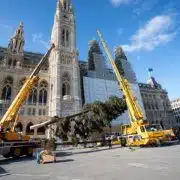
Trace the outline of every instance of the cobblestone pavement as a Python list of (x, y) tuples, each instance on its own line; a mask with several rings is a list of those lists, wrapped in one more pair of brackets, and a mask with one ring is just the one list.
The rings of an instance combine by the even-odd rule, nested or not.
[(133, 180), (139, 180), (143, 179), (148, 180), (171, 180), (180, 180), (180, 145), (173, 146), (154, 148), (145, 148), (133, 150), (133, 151), (127, 148), (121, 148), (115, 147), (109, 151), (107, 148), (102, 149), (100, 148), (92, 150), (89, 149), (85, 150), (65, 150), (62, 152), (57, 152), (57, 162), (42, 165), (38, 165), (35, 159), (30, 159), (22, 158), (18, 160), (6, 160), (0, 157), (0, 180), (67, 180)]

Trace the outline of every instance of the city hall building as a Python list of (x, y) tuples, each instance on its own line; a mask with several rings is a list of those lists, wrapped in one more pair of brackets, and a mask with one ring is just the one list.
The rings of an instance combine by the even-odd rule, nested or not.
[[(19, 117), (17, 126), (24, 134), (31, 135), (35, 137), (43, 137), (47, 136), (44, 128), (30, 130), (30, 126), (36, 124), (49, 120), (50, 117), (57, 116), (61, 117), (79, 112), (84, 104), (93, 102), (95, 100), (105, 101), (111, 96), (116, 95), (114, 96), (123, 97), (112, 69), (108, 68), (105, 63), (105, 58), (96, 40), (90, 41), (87, 61), (79, 61), (78, 52), (76, 48), (76, 28), (74, 11), (70, 0), (58, 0), (54, 18), (54, 24), (52, 28), (51, 42), (53, 42), (56, 46), (51, 53), (49, 58), (44, 65), (39, 74), (40, 80), (34, 87), (32, 91), (28, 96), (27, 99), (19, 111)], [(22, 22), (20, 24), (11, 38), (8, 44), (8, 47), (0, 47), (0, 100), (3, 100), (3, 107), (0, 107), (0, 118), (4, 114), (25, 81), (43, 56), (43, 54), (24, 51), (25, 42), (24, 35), (24, 27)], [(121, 71), (124, 77), (128, 79), (144, 115), (146, 118), (146, 112), (144, 108), (144, 104), (141, 96), (141, 92), (145, 93), (141, 85), (139, 85), (136, 79), (136, 76), (121, 47), (115, 47), (115, 60), (118, 66), (119, 71)], [(127, 112), (120, 117), (113, 124), (129, 123), (130, 120)]]

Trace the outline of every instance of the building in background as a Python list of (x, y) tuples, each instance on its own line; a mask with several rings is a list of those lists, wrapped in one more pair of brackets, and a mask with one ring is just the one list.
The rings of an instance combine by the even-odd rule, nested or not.
[[(70, 0), (57, 0), (57, 5), (52, 32), (51, 40), (56, 44), (56, 47), (51, 54), (50, 58), (42, 68), (39, 74), (40, 79), (38, 85), (37, 83), (21, 108), (19, 114), (20, 114), (17, 127), (25, 134), (41, 137), (45, 137), (45, 129), (41, 128), (34, 130), (30, 130), (31, 125), (47, 121), (49, 116), (62, 116), (75, 113), (81, 110), (82, 105), (92, 102), (96, 100), (105, 101), (111, 96), (123, 97), (115, 76), (113, 70), (106, 67), (105, 59), (97, 41), (94, 40), (89, 43), (88, 62), (78, 61), (78, 52), (76, 49), (76, 30), (75, 18), (72, 6)], [(30, 74), (43, 55), (38, 53), (28, 52), (24, 51), (25, 40), (24, 37), (24, 27), (21, 22), (19, 26), (10, 40), (7, 48), (0, 47), (0, 100), (3, 100), (3, 107), (1, 102), (0, 105), (0, 118), (4, 114), (26, 79)], [(138, 83), (135, 74), (121, 47), (119, 46), (115, 48), (115, 61), (120, 72), (130, 83), (132, 89), (145, 116), (150, 123), (160, 122), (166, 127), (174, 126), (176, 121), (173, 118), (169, 100), (167, 93), (155, 80), (152, 76), (147, 84)], [(129, 123), (129, 118), (128, 111), (121, 116), (113, 124)]]
[[(34, 131), (29, 129), (31, 125), (40, 123), (48, 120), (50, 116), (63, 116), (68, 114), (72, 114), (81, 110), (81, 105), (80, 74), (78, 62), (78, 53), (76, 49), (76, 37), (74, 12), (70, 0), (57, 0), (57, 5), (52, 32), (51, 40), (55, 43), (56, 47), (52, 52), (46, 64), (44, 65), (39, 74), (40, 79), (38, 84), (34, 88), (21, 109), (17, 127), (25, 134), (42, 137), (45, 137), (45, 128), (40, 128)], [(4, 114), (26, 79), (43, 56), (44, 55), (30, 52), (24, 52), (25, 39), (24, 38), (24, 28), (21, 22), (20, 25), (11, 39), (7, 48), (0, 48), (0, 100), (3, 100), (3, 107), (0, 108), (0, 117)]]
[(175, 100), (173, 100), (171, 101), (171, 105), (174, 115), (176, 119), (176, 127), (180, 127), (180, 98), (179, 98)]
[(78, 52), (76, 48), (76, 28), (74, 12), (70, 0), (58, 0), (57, 6), (55, 14), (54, 23), (52, 31), (51, 41), (55, 44), (56, 48), (52, 52), (49, 59), (50, 84), (49, 110), (50, 117), (55, 116), (64, 116), (76, 113), (80, 111), (81, 109), (80, 78), (80, 74), (78, 62)]
[[(103, 101), (104, 101), (108, 100), (110, 96), (113, 96), (122, 97), (122, 93), (119, 86), (115, 75), (112, 69), (107, 68), (105, 58), (96, 40), (93, 40), (89, 42), (88, 62), (80, 62), (81, 75), (82, 83), (82, 94), (84, 94), (83, 99), (84, 104), (91, 103), (96, 100)], [(142, 101), (138, 84), (136, 80), (136, 78), (135, 74), (132, 69), (130, 63), (128, 62), (126, 57), (121, 47), (119, 45), (115, 50), (115, 59), (117, 64), (120, 71), (123, 71), (123, 75), (129, 80), (131, 86), (134, 93), (137, 97), (139, 103), (141, 107), (143, 112), (144, 112), (143, 108), (143, 104)], [(125, 112), (124, 114), (120, 116), (117, 120), (112, 123), (112, 125), (126, 124), (130, 121), (128, 112)]]
[[(10, 40), (7, 48), (0, 48), (0, 98), (3, 102), (3, 106), (0, 110), (0, 117), (4, 114), (21, 87), (25, 81), (25, 80), (31, 73), (37, 63), (39, 62), (43, 55), (35, 53), (29, 52), (24, 52), (24, 47), (25, 43), (24, 36), (24, 28), (21, 22), (19, 26)], [(47, 120), (48, 112), (48, 100), (49, 82), (48, 65), (48, 61), (42, 68), (40, 72), (40, 79), (38, 84), (36, 84), (26, 101), (21, 108), (19, 114), (20, 114), (18, 123), (17, 127), (25, 134), (32, 135), (39, 135), (40, 137), (45, 135), (45, 131), (43, 128), (33, 131), (30, 130), (30, 126), (36, 123), (39, 123)]]
[[(170, 128), (175, 126), (176, 124), (176, 123), (172, 110), (170, 102), (167, 91), (161, 87), (161, 86), (149, 72), (149, 79), (147, 83), (148, 84), (143, 83), (139, 83), (140, 90), (146, 113), (147, 119), (150, 124), (160, 123), (164, 128)], [(152, 71), (152, 69), (149, 70)]]

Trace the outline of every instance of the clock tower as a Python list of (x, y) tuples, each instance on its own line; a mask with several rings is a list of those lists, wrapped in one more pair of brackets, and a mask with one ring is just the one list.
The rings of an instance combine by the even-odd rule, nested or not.
[(52, 32), (51, 40), (56, 46), (52, 52), (49, 59), (50, 82), (49, 109), (49, 117), (57, 116), (61, 117), (73, 114), (80, 111), (82, 105), (81, 101), (80, 86), (80, 72), (78, 62), (78, 52), (76, 48), (76, 34), (75, 19), (73, 10), (72, 5), (70, 0), (58, 0), (57, 5)]

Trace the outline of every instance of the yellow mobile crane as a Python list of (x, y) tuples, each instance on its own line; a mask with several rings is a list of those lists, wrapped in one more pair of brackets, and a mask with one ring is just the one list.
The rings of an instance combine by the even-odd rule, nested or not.
[(19, 132), (15, 132), (15, 128), (16, 122), (18, 118), (18, 113), (21, 107), (25, 101), (28, 95), (31, 91), (36, 83), (37, 83), (39, 79), (38, 74), (42, 67), (44, 63), (47, 59), (52, 50), (55, 46), (56, 45), (52, 44), (51, 48), (50, 48), (37, 65), (34, 70), (26, 81), (13, 101), (7, 111), (4, 115), (0, 121), (0, 155), (2, 155), (7, 158), (10, 157), (19, 157), (23, 155), (32, 156), (33, 152), (33, 150), (36, 146), (36, 142), (31, 140), (29, 136), (23, 135)]
[(124, 137), (121, 142), (124, 147), (127, 143), (128, 146), (141, 146), (156, 145), (166, 140), (165, 135), (165, 133), (160, 125), (157, 124), (155, 125), (150, 126), (145, 118), (139, 105), (138, 104), (137, 99), (134, 95), (132, 91), (129, 83), (128, 80), (121, 76), (121, 75), (115, 63), (108, 47), (100, 32), (101, 31), (97, 31), (98, 35), (103, 46), (106, 54), (112, 66), (118, 81), (121, 89), (125, 97), (130, 117), (130, 125), (122, 125), (121, 128), (121, 132)]

